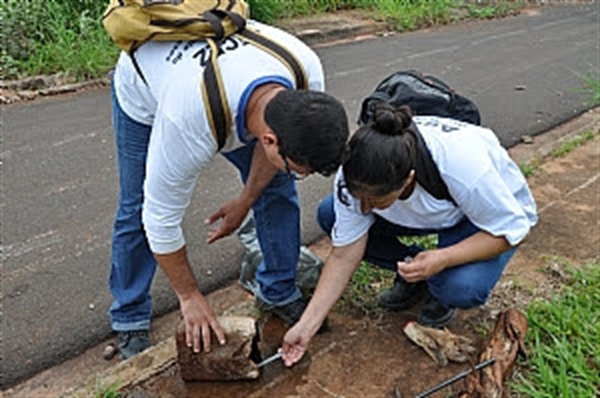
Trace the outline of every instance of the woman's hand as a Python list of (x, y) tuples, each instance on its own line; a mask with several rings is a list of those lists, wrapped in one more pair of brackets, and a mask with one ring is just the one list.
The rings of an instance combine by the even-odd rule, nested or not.
[(445, 269), (447, 265), (447, 260), (442, 250), (431, 250), (429, 251), (423, 251), (419, 253), (412, 259), (408, 261), (401, 261), (397, 263), (397, 270), (399, 275), (406, 281), (410, 283), (425, 280), (437, 274)]
[(282, 351), (281, 351), (284, 364), (289, 367), (298, 362), (299, 362), (308, 348), (312, 335), (301, 323), (298, 323), (286, 333), (283, 340)]
[(418, 253), (411, 261), (398, 262), (397, 269), (400, 276), (409, 283), (425, 280), (443, 271), (444, 269), (461, 265), (476, 261), (485, 260), (497, 256), (511, 247), (507, 240), (503, 236), (496, 237), (484, 231), (479, 231), (474, 234), (453, 245), (443, 248)]

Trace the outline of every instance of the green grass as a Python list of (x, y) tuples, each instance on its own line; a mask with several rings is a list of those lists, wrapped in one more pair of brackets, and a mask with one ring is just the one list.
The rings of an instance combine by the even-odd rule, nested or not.
[(378, 314), (382, 311), (377, 302), (377, 295), (384, 289), (392, 286), (395, 275), (392, 271), (380, 268), (363, 261), (353, 275), (342, 296), (338, 301), (335, 307), (337, 311), (348, 314), (349, 313), (359, 316), (373, 316)]
[(592, 131), (588, 131), (580, 135), (578, 135), (568, 140), (561, 144), (557, 147), (551, 152), (551, 156), (556, 157), (560, 157), (565, 155), (571, 152), (575, 149), (581, 146), (595, 137), (596, 133)]
[(600, 305), (600, 268), (597, 262), (593, 261), (581, 267), (567, 267), (566, 271), (571, 277), (560, 293), (550, 300), (539, 300), (530, 304), (526, 311), (529, 321), (529, 328), (526, 340), (529, 356), (528, 361), (512, 385), (512, 389), (523, 396), (539, 398), (552, 397), (597, 397), (600, 392)]
[(118, 53), (117, 49), (103, 29), (100, 18), (106, 3), (89, 0), (6, 0), (0, 3), (0, 21), (2, 25), (0, 35), (3, 45), (0, 60), (0, 72), (3, 79), (64, 72), (78, 79), (85, 79), (99, 76), (108, 71), (115, 61)]
[[(0, 3), (0, 40), (3, 44), (0, 53), (0, 78), (4, 80), (62, 72), (78, 81), (105, 75), (116, 62), (118, 50), (106, 33), (101, 23), (101, 17), (108, 2), (92, 0), (5, 0)], [(436, 24), (442, 24), (465, 18), (488, 18), (503, 12), (507, 8), (513, 8), (520, 2), (508, 1), (493, 5), (465, 5), (462, 0), (249, 0), (252, 18), (273, 24), (282, 19), (348, 9), (359, 9), (368, 11), (375, 19), (387, 21), (390, 27), (399, 31), (411, 30)], [(467, 9), (466, 13), (456, 11)]]
[(99, 379), (97, 379), (93, 394), (94, 398), (122, 398), (124, 395), (118, 391), (116, 385), (104, 386), (101, 383)]
[(533, 160), (523, 163), (519, 164), (519, 167), (521, 171), (526, 178), (528, 178), (534, 175), (537, 171), (541, 165), (542, 161), (538, 158), (534, 158)]
[[(372, 316), (379, 314), (382, 310), (378, 305), (377, 295), (383, 290), (392, 286), (396, 273), (376, 266), (363, 261), (352, 277), (342, 296), (336, 305), (336, 309), (344, 313), (357, 313), (361, 315)], [(418, 237), (399, 237), (399, 239), (404, 245), (409, 246), (414, 244), (419, 245), (428, 250), (436, 247), (438, 242), (437, 235), (426, 235)]]
[(600, 72), (594, 69), (586, 74), (577, 74), (582, 83), (582, 87), (578, 91), (587, 95), (586, 105), (591, 106), (600, 106)]
[[(587, 131), (579, 135), (577, 135), (562, 143), (552, 150), (549, 156), (556, 158), (562, 157), (571, 152), (575, 149), (583, 145), (594, 138), (599, 133), (592, 131)], [(528, 162), (519, 164), (519, 168), (525, 177), (528, 178), (536, 174), (537, 171), (541, 165), (543, 159), (539, 158), (535, 158)]]

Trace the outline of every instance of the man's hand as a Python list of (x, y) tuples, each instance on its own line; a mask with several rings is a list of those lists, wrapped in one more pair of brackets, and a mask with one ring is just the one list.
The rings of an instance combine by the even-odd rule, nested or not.
[(164, 254), (155, 254), (156, 259), (169, 280), (178, 297), (182, 314), (184, 318), (186, 333), (186, 342), (188, 346), (193, 348), (194, 352), (200, 352), (203, 348), (206, 352), (210, 351), (211, 343), (211, 329), (215, 334), (220, 344), (225, 344), (225, 335), (217, 321), (210, 305), (199, 290), (193, 273), (189, 264), (186, 252), (186, 248), (184, 245), (182, 248), (172, 253)]
[(447, 261), (445, 257), (440, 250), (432, 250), (428, 251), (423, 251), (419, 253), (411, 260), (405, 261), (401, 261), (397, 263), (397, 270), (400, 276), (407, 282), (412, 283), (428, 279), (432, 276), (437, 274), (445, 269)]
[(283, 340), (282, 351), (282, 358), (285, 365), (289, 367), (301, 360), (308, 347), (312, 334), (303, 327), (301, 323), (298, 323), (286, 333)]
[(181, 309), (184, 318), (186, 334), (186, 342), (187, 346), (193, 348), (194, 353), (198, 353), (203, 350), (208, 353), (211, 349), (211, 331), (215, 333), (219, 344), (223, 345), (226, 342), (225, 335), (214, 314), (210, 305), (202, 294), (198, 293), (180, 301)]
[(207, 225), (211, 225), (220, 220), (220, 224), (217, 229), (213, 231), (209, 231), (206, 243), (210, 244), (223, 237), (230, 235), (238, 229), (249, 211), (250, 207), (246, 202), (238, 198), (227, 202), (222, 206), (204, 222)]

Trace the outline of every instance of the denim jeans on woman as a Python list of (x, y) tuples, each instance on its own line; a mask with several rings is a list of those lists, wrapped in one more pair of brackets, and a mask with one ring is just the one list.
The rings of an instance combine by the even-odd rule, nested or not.
[[(485, 303), (491, 291), (498, 281), (515, 251), (514, 247), (498, 256), (487, 260), (473, 262), (447, 269), (431, 277), (427, 281), (430, 294), (446, 307), (467, 309), (481, 305)], [(472, 235), (480, 230), (466, 218), (451, 228), (435, 230), (409, 228), (391, 223), (376, 215), (376, 220), (369, 230), (369, 237), (364, 257), (367, 262), (397, 272), (397, 262), (409, 257), (414, 257), (422, 248), (415, 246), (406, 246), (399, 241), (397, 237), (412, 236), (420, 236), (434, 234), (438, 234), (438, 248), (448, 247)], [(320, 203), (317, 215), (319, 224), (323, 230), (329, 234), (333, 227), (335, 220), (335, 215), (333, 207), (333, 196), (329, 195)]]
[[(112, 260), (109, 287), (114, 299), (110, 312), (112, 328), (116, 331), (149, 330), (152, 310), (151, 284), (156, 270), (156, 262), (147, 242), (141, 219), (147, 153), (152, 127), (135, 121), (123, 112), (113, 91), (112, 98), (113, 125), (115, 132), (120, 191), (112, 238)], [(257, 233), (264, 259), (257, 269), (256, 279), (260, 287), (259, 297), (263, 302), (275, 306), (286, 305), (302, 296), (295, 283), (296, 269), (298, 263), (300, 247), (300, 212), (295, 182), (282, 172), (278, 172), (252, 207), (256, 224)], [(244, 183), (248, 176), (255, 142), (223, 155), (237, 167)], [(221, 203), (213, 203), (215, 210)]]

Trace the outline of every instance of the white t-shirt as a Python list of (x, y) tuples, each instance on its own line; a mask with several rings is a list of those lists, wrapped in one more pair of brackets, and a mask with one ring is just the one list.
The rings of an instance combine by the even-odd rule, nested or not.
[(492, 235), (505, 237), (512, 246), (517, 245), (528, 233), (530, 229), (537, 221), (536, 205), (523, 175), (491, 130), (450, 119), (426, 116), (412, 118), (421, 133), (444, 182), (458, 206), (449, 201), (436, 199), (417, 183), (414, 192), (405, 200), (397, 200), (388, 208), (363, 214), (360, 209), (360, 202), (346, 190), (342, 190), (348, 205), (341, 202), (337, 194), (339, 184), (343, 184), (344, 177), (341, 167), (334, 181), (334, 207), (336, 219), (332, 234), (333, 245), (338, 247), (351, 244), (366, 234), (378, 215), (392, 223), (406, 227), (421, 229), (444, 229), (455, 225), (466, 216), (474, 225)]
[[(138, 122), (152, 126), (146, 169), (147, 174), (144, 189), (143, 222), (151, 249), (156, 253), (171, 253), (185, 245), (181, 224), (185, 210), (189, 204), (199, 174), (217, 152), (217, 145), (209, 126), (200, 87), (203, 71), (210, 53), (208, 45), (203, 41), (189, 42), (148, 42), (136, 51), (134, 56), (148, 84), (143, 81), (127, 53), (122, 53), (116, 66), (114, 82), (117, 97), (124, 112)], [(234, 124), (233, 131), (222, 152), (231, 151), (243, 145), (249, 138), (245, 129), (245, 111), (250, 94), (257, 86), (271, 82), (278, 82), (289, 88), (294, 88), (294, 77), (288, 68), (279, 60), (265, 51), (231, 36), (221, 46), (223, 53), (217, 58)], [(304, 68), (310, 90), (324, 91), (324, 75), (321, 63), (314, 51), (297, 38), (279, 29), (252, 21), (248, 21), (248, 26), (279, 43), (295, 56)]]

